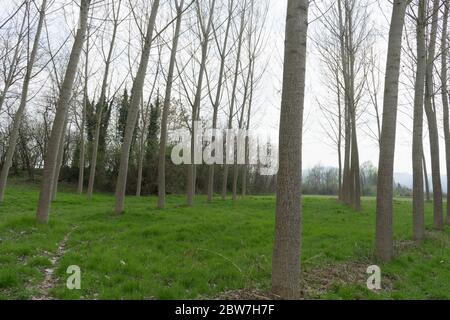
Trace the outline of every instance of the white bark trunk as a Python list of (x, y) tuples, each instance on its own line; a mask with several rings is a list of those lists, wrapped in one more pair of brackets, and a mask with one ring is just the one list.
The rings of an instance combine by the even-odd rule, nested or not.
[(63, 84), (61, 88), (60, 95), (52, 131), (48, 145), (43, 174), (43, 178), (38, 205), (37, 214), (37, 220), (42, 223), (47, 223), (49, 218), (49, 213), (51, 205), (52, 187), (57, 161), (58, 151), (63, 133), (64, 122), (67, 116), (70, 99), (71, 98), (73, 85), (77, 70), (86, 33), (88, 16), (91, 0), (81, 0), (79, 27), (72, 49)]

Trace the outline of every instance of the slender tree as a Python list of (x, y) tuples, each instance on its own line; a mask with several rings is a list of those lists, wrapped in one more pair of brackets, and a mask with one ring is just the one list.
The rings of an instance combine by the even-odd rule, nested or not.
[[(246, 131), (249, 132), (251, 123), (251, 117), (253, 104), (255, 84), (255, 71), (256, 57), (255, 52), (251, 53), (250, 66), (251, 71), (249, 87), (249, 98), (247, 111), (246, 122)], [(244, 198), (247, 194), (248, 167), (250, 163), (250, 144), (249, 146), (250, 141), (248, 135), (245, 139), (245, 164), (242, 171), (242, 195)]]
[(423, 151), (423, 110), (425, 86), (426, 60), (426, 10), (426, 0), (419, 0), (416, 31), (417, 45), (417, 65), (415, 85), (414, 112), (413, 145), (413, 152), (412, 156), (413, 168), (413, 238), (418, 241), (423, 240), (425, 228), (424, 217), (424, 196)]
[(192, 119), (191, 150), (191, 164), (188, 165), (187, 180), (187, 205), (192, 207), (195, 194), (196, 181), (195, 172), (195, 141), (196, 137), (195, 126), (195, 122), (200, 120), (200, 106), (202, 98), (202, 91), (208, 53), (211, 34), (212, 24), (214, 16), (215, 6), (216, 0), (211, 0), (208, 21), (204, 23), (199, 3), (197, 1), (197, 14), (200, 26), (200, 31), (202, 40), (201, 47), (201, 54), (200, 69), (198, 75), (196, 87), (196, 93), (192, 113)]
[[(251, 17), (249, 31), (248, 52), (248, 56), (250, 72), (247, 114), (246, 116), (245, 125), (246, 132), (249, 133), (251, 125), (251, 118), (254, 107), (254, 101), (256, 88), (257, 84), (265, 72), (265, 66), (259, 74), (256, 74), (256, 63), (259, 59), (263, 48), (265, 44), (264, 33), (264, 27), (265, 25), (269, 7), (267, 1), (257, 1), (263, 5), (260, 7), (255, 6), (256, 2), (252, 0), (250, 10)], [(245, 163), (242, 169), (242, 195), (244, 198), (247, 194), (248, 177), (250, 162), (250, 139), (248, 135), (245, 138)]]
[[(359, 154), (357, 132), (357, 109), (362, 90), (358, 86), (364, 87), (368, 75), (363, 75), (362, 82), (358, 84), (356, 79), (360, 70), (365, 70), (357, 65), (357, 58), (362, 55), (361, 61), (368, 61), (368, 56), (364, 50), (365, 39), (370, 38), (371, 30), (366, 27), (368, 16), (363, 5), (358, 4), (361, 1), (349, 0), (338, 0), (337, 4), (338, 28), (339, 32), (338, 36), (339, 40), (341, 63), (341, 69), (343, 81), (343, 87), (345, 107), (344, 115), (345, 121), (345, 148), (343, 177), (342, 188), (342, 200), (346, 203), (352, 205), (357, 211), (361, 211), (361, 194)], [(336, 36), (336, 32), (332, 29), (332, 33)]]
[(166, 89), (162, 114), (161, 125), (158, 168), (158, 208), (161, 209), (165, 208), (166, 202), (166, 155), (168, 128), (168, 122), (169, 110), (171, 102), (174, 72), (180, 34), (182, 19), (184, 0), (179, 1), (175, 0), (176, 11), (177, 17), (174, 35), (172, 42), (171, 53), (167, 78)]
[[(228, 44), (231, 25), (233, 20), (234, 6), (234, 0), (228, 0), (228, 14), (225, 32), (222, 46), (220, 46), (218, 36), (218, 32), (214, 28), (214, 37), (216, 41), (218, 52), (219, 50), (220, 62), (219, 75), (215, 98), (213, 105), (213, 122), (212, 120), (213, 135), (211, 138), (211, 144), (213, 144), (215, 140), (217, 132), (218, 120), (218, 115), (221, 99), (223, 93), (223, 89), (225, 72), (227, 53)], [(214, 163), (209, 166), (208, 179), (208, 186), (207, 190), (208, 198), (208, 202), (212, 202), (213, 198), (214, 190), (214, 181), (215, 167)]]
[(79, 168), (79, 172), (77, 192), (79, 194), (83, 194), (84, 183), (85, 161), (86, 148), (85, 143), (85, 132), (87, 112), (87, 106), (89, 102), (88, 90), (89, 82), (89, 54), (90, 46), (89, 42), (90, 34), (88, 27), (86, 41), (85, 63), (84, 76), (83, 99), (83, 104), (81, 120), (80, 133), (80, 147)]
[(450, 225), (450, 173), (450, 135), (449, 112), (448, 80), (448, 66), (447, 59), (449, 59), (448, 52), (448, 24), (450, 4), (450, 0), (444, 0), (444, 10), (442, 31), (441, 42), (441, 83), (442, 104), (444, 115), (444, 131), (446, 154), (447, 182), (447, 214), (446, 223)]
[[(253, 67), (252, 59), (250, 57), (246, 78), (243, 84), (244, 88), (243, 98), (242, 103), (240, 110), (240, 115), (238, 115), (238, 129), (240, 130), (244, 129), (247, 101), (249, 99), (250, 91), (250, 85), (252, 77), (253, 71), (252, 69)], [(235, 162), (234, 166), (233, 175), (232, 198), (233, 200), (237, 200), (237, 192), (238, 186), (239, 170), (241, 165)], [(243, 142), (238, 139), (237, 141), (238, 151), (240, 144)], [(249, 39), (250, 44), (251, 42), (251, 35)], [(245, 140), (244, 142), (244, 149), (245, 147)], [(245, 153), (244, 155), (245, 158)], [(245, 148), (244, 151), (245, 152)]]
[(435, 228), (439, 229), (443, 228), (442, 189), (440, 167), (440, 160), (439, 156), (440, 152), (439, 141), (439, 135), (437, 123), (437, 113), (434, 104), (434, 81), (433, 77), (436, 55), (436, 48), (440, 6), (440, 0), (434, 0), (433, 2), (431, 27), (430, 36), (428, 47), (428, 52), (426, 70), (425, 93), (425, 110), (428, 121), (430, 148), (433, 191), (434, 224)]
[[(235, 113), (236, 105), (236, 98), (240, 65), (241, 61), (241, 56), (245, 30), (246, 22), (245, 17), (246, 19), (247, 0), (245, 0), (242, 5), (239, 31), (238, 32), (238, 38), (236, 58), (235, 67), (233, 76), (233, 80), (229, 113), (228, 118), (228, 128), (230, 131), (233, 127), (233, 121)], [(228, 186), (228, 179), (229, 165), (225, 162), (224, 167), (222, 186), (222, 199), (226, 199)], [(234, 141), (226, 141), (226, 159), (228, 159), (229, 149), (234, 145)]]
[(134, 80), (130, 105), (128, 112), (125, 133), (120, 156), (120, 165), (116, 188), (116, 201), (115, 210), (116, 214), (122, 214), (124, 210), (126, 187), (128, 170), (128, 166), (132, 141), (139, 111), (139, 105), (141, 101), (142, 93), (149, 61), (150, 53), (153, 40), (153, 34), (160, 2), (159, 0), (154, 0), (153, 3), (150, 16), (148, 23), (145, 41), (137, 74)]
[(103, 112), (105, 108), (108, 103), (106, 97), (106, 95), (108, 84), (110, 68), (116, 40), (117, 32), (118, 27), (120, 23), (119, 19), (120, 15), (121, 4), (121, 0), (119, 1), (116, 9), (115, 1), (111, 2), (112, 6), (113, 18), (113, 27), (112, 36), (108, 53), (105, 59), (105, 68), (98, 107), (96, 111), (96, 117), (95, 130), (92, 151), (92, 155), (90, 165), (90, 170), (87, 194), (88, 198), (92, 198), (94, 188), (99, 146), (100, 134), (102, 124)]

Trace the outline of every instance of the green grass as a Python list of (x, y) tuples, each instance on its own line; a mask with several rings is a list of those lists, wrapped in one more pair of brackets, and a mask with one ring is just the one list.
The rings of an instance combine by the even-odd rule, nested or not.
[[(270, 288), (271, 259), (274, 225), (275, 198), (271, 196), (251, 197), (234, 202), (217, 200), (212, 204), (207, 204), (205, 197), (199, 197), (192, 208), (185, 207), (185, 197), (169, 196), (167, 210), (156, 210), (156, 197), (128, 198), (125, 216), (117, 217), (112, 214), (113, 196), (97, 194), (92, 201), (68, 192), (61, 192), (53, 205), (49, 226), (35, 224), (34, 217), (38, 194), (37, 187), (15, 185), (8, 189), (4, 205), (0, 205), (0, 299), (29, 299), (37, 295), (37, 288), (44, 278), (44, 270), (52, 265), (50, 260), (57, 251), (58, 244), (70, 233), (65, 252), (56, 270), (56, 275), (60, 280), (50, 291), (51, 296), (61, 299), (185, 299), (214, 298), (226, 291), (248, 289), (265, 292)], [(429, 231), (427, 240), (418, 248), (409, 242), (411, 230), (411, 202), (403, 200), (395, 201), (395, 222), (396, 260), (382, 266), (384, 290), (374, 294), (366, 289), (366, 267), (374, 263), (373, 252), (375, 200), (363, 199), (364, 213), (357, 213), (339, 203), (334, 198), (318, 197), (305, 197), (304, 202), (302, 256), (305, 281), (304, 286), (310, 288), (307, 297), (317, 299), (450, 299), (450, 227), (443, 232)], [(82, 271), (82, 290), (69, 291), (65, 286), (67, 277), (66, 270), (69, 265), (79, 265)], [(427, 227), (431, 229), (431, 205), (427, 204)], [(324, 286), (320, 279), (328, 279)]]

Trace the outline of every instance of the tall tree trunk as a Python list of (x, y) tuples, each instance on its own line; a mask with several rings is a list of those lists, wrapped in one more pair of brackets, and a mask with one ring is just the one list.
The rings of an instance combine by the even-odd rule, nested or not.
[(31, 80), (34, 63), (36, 59), (37, 54), (44, 21), (46, 12), (47, 0), (43, 0), (40, 10), (39, 16), (39, 20), (35, 37), (32, 50), (28, 61), (26, 75), (25, 75), (19, 107), (14, 117), (13, 123), (13, 127), (10, 134), (9, 145), (1, 172), (0, 177), (0, 203), (4, 201), (4, 196), (9, 172), (12, 162), (19, 137), (19, 132), (27, 103), (29, 86)]
[(175, 65), (181, 26), (184, 0), (181, 0), (180, 4), (176, 6), (177, 18), (174, 36), (172, 41), (172, 45), (166, 88), (161, 123), (161, 133), (159, 150), (158, 173), (158, 208), (161, 209), (165, 208), (166, 202), (166, 155), (168, 128), (168, 119), (172, 93), (173, 79)]
[[(250, 90), (249, 104), (248, 106), (247, 115), (246, 130), (248, 134), (250, 131), (251, 115), (253, 103), (253, 98), (255, 82), (254, 77), (255, 59), (257, 58), (253, 57), (250, 59), (251, 63), (251, 69)], [(242, 178), (242, 195), (244, 198), (247, 194), (247, 181), (248, 169), (250, 162), (249, 138), (250, 137), (246, 136), (245, 141), (245, 163), (243, 167)]]
[(79, 26), (71, 53), (64, 80), (61, 88), (60, 95), (50, 139), (48, 143), (47, 152), (44, 166), (43, 177), (36, 218), (40, 223), (47, 223), (49, 218), (49, 213), (51, 205), (52, 190), (52, 186), (56, 169), (58, 152), (63, 133), (64, 126), (64, 122), (67, 116), (69, 104), (71, 98), (73, 85), (77, 70), (86, 33), (87, 23), (91, 0), (82, 0), (80, 8), (80, 17)]
[(361, 211), (361, 188), (360, 177), (359, 156), (359, 152), (357, 136), (356, 112), (357, 104), (355, 100), (355, 59), (353, 33), (353, 14), (352, 9), (348, 9), (346, 8), (348, 24), (348, 42), (347, 44), (349, 76), (348, 82), (349, 88), (348, 87), (350, 113), (351, 119), (352, 133), (351, 144), (351, 179), (350, 184), (351, 188), (351, 203), (356, 211)]
[(160, 0), (154, 0), (152, 7), (147, 29), (147, 33), (139, 67), (136, 77), (134, 80), (131, 100), (128, 112), (127, 121), (124, 138), (121, 151), (120, 164), (116, 188), (116, 201), (115, 210), (116, 214), (122, 214), (124, 210), (126, 187), (129, 161), (131, 145), (139, 111), (139, 104), (141, 100), (143, 88), (145, 80), (153, 38), (153, 33)]
[(413, 239), (420, 242), (423, 238), (425, 229), (424, 212), (424, 182), (423, 165), (424, 161), (423, 142), (423, 117), (426, 65), (426, 45), (425, 41), (426, 23), (426, 5), (425, 0), (419, 0), (417, 27), (417, 65), (415, 89), (414, 108), (413, 148), (412, 160), (413, 164)]
[(83, 193), (84, 183), (85, 161), (85, 155), (86, 151), (85, 144), (85, 135), (86, 117), (88, 101), (88, 97), (89, 65), (89, 28), (87, 31), (86, 48), (86, 52), (85, 71), (84, 69), (85, 74), (83, 94), (83, 104), (81, 125), (80, 132), (80, 149), (79, 170), (78, 185), (77, 189), (77, 193), (81, 195)]
[[(218, 113), (222, 94), (222, 90), (224, 82), (223, 80), (224, 78), (225, 66), (227, 54), (228, 41), (231, 25), (233, 19), (234, 7), (234, 0), (229, 1), (229, 11), (227, 25), (225, 33), (223, 45), (221, 49), (219, 49), (220, 53), (220, 60), (221, 62), (219, 72), (219, 77), (217, 89), (215, 99), (213, 106), (213, 135), (211, 138), (211, 143), (214, 144), (216, 137), (217, 131)], [(215, 165), (214, 163), (209, 166), (208, 179), (207, 196), (208, 194), (208, 202), (212, 203), (213, 199), (214, 189), (214, 183)], [(216, 151), (214, 150), (214, 156)]]
[(279, 169), (277, 181), (277, 189), (276, 224), (272, 266), (272, 290), (275, 295), (288, 299), (298, 298), (300, 286), (301, 212), (302, 146), (302, 135), (305, 86), (306, 56), (309, 0), (289, 0), (287, 11), (283, 87), (281, 110), (279, 148)]
[(444, 3), (445, 8), (444, 9), (443, 28), (441, 42), (441, 77), (442, 85), (441, 89), (442, 97), (442, 104), (444, 112), (444, 133), (445, 137), (446, 157), (447, 179), (447, 212), (446, 223), (450, 226), (450, 137), (449, 114), (448, 82), (448, 76), (447, 67), (448, 69), (447, 59), (449, 58), (448, 51), (448, 43), (447, 39), (448, 33), (448, 21), (449, 17), (450, 1), (446, 0)]
[(336, 84), (338, 104), (338, 137), (337, 141), (338, 161), (338, 171), (339, 169), (338, 178), (338, 197), (341, 202), (343, 199), (343, 194), (342, 196), (343, 191), (342, 184), (342, 118), (341, 87), (339, 77), (339, 71), (337, 71), (336, 74)]
[(121, 1), (119, 1), (119, 7), (116, 14), (114, 11), (114, 23), (112, 37), (107, 57), (105, 61), (105, 70), (103, 78), (99, 103), (99, 109), (95, 111), (97, 112), (95, 129), (92, 152), (92, 156), (90, 164), (90, 171), (87, 194), (88, 198), (92, 198), (94, 188), (99, 145), (100, 133), (102, 124), (103, 112), (107, 103), (106, 98), (106, 93), (108, 85), (108, 80), (112, 56), (114, 49), (117, 32), (119, 20)]
[[(196, 137), (197, 135), (195, 123), (200, 120), (200, 107), (202, 96), (203, 83), (206, 66), (206, 62), (208, 53), (209, 41), (212, 25), (215, 7), (215, 0), (213, 0), (210, 8), (208, 21), (206, 26), (203, 25), (200, 17), (200, 26), (203, 39), (202, 44), (202, 56), (200, 64), (200, 68), (197, 81), (197, 88), (193, 106), (192, 119), (191, 150), (191, 164), (188, 165), (187, 180), (187, 205), (192, 207), (195, 194), (196, 182), (195, 155)], [(198, 15), (201, 15), (199, 8), (198, 10)]]
[(432, 23), (429, 44), (427, 65), (426, 68), (426, 79), (425, 102), (425, 109), (428, 121), (431, 158), (432, 173), (434, 218), (434, 227), (437, 229), (442, 229), (443, 227), (442, 189), (440, 167), (440, 161), (439, 157), (440, 153), (439, 142), (439, 135), (437, 123), (437, 117), (436, 110), (433, 105), (434, 89), (433, 73), (436, 47), (440, 2), (439, 0), (434, 0), (432, 19)]
[(342, 201), (346, 204), (351, 204), (352, 200), (352, 193), (353, 189), (351, 164), (352, 146), (352, 123), (351, 119), (352, 109), (350, 86), (349, 65), (348, 48), (348, 34), (344, 18), (342, 4), (342, 0), (338, 0), (338, 9), (340, 49), (342, 69), (344, 84), (344, 92), (345, 110), (344, 115), (345, 121), (345, 143), (344, 166), (342, 189)]
[[(241, 14), (239, 35), (238, 38), (237, 51), (235, 68), (234, 73), (234, 77), (229, 114), (228, 123), (228, 129), (231, 130), (233, 126), (233, 121), (236, 99), (237, 85), (239, 72), (239, 68), (241, 61), (241, 55), (243, 39), (243, 35), (245, 30), (245, 6)], [(228, 178), (229, 164), (225, 162), (224, 167), (223, 179), (222, 190), (222, 199), (226, 199), (228, 183)], [(232, 141), (226, 141), (226, 154), (225, 159), (228, 159), (229, 149), (235, 144), (234, 140)]]
[(382, 130), (380, 141), (380, 150), (377, 192), (376, 231), (376, 251), (378, 258), (384, 261), (390, 261), (393, 256), (393, 179), (397, 114), (398, 108), (398, 93), (402, 44), (402, 39), (406, 10), (409, 0), (395, 0), (393, 3), (393, 9), (389, 35), (385, 84), (383, 113)]
[[(249, 68), (246, 80), (245, 79), (244, 89), (243, 100), (241, 108), (241, 113), (238, 120), (239, 124), (238, 127), (240, 131), (244, 129), (244, 125), (245, 107), (247, 103), (247, 98), (248, 100), (250, 90), (250, 86), (252, 78), (253, 68), (252, 55), (250, 52), (249, 57)], [(238, 138), (236, 143), (237, 147), (236, 152), (236, 163), (234, 164), (233, 183), (232, 198), (234, 201), (237, 200), (237, 193), (238, 185), (239, 171), (240, 167), (245, 167), (245, 162), (244, 165), (238, 163), (240, 156), (239, 151), (243, 142), (244, 144), (244, 160), (245, 158), (245, 141), (247, 140), (242, 141)], [(249, 42), (251, 45), (251, 34)]]

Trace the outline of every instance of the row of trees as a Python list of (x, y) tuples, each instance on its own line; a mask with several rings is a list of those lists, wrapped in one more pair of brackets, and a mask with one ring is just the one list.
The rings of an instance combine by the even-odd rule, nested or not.
[[(186, 177), (168, 161), (172, 144), (179, 142), (170, 140), (170, 131), (186, 127), (193, 133), (195, 120), (211, 124), (213, 129), (251, 129), (251, 118), (255, 111), (256, 90), (264, 70), (261, 52), (266, 40), (265, 23), (269, 2), (223, 0), (219, 1), (153, 1), (134, 4), (110, 0), (97, 4), (93, 12), (93, 1), (81, 1), (72, 49), (64, 54), (70, 36), (55, 51), (47, 21), (47, 13), (57, 6), (54, 2), (42, 1), (39, 8), (35, 8), (35, 1), (24, 0), (11, 7), (11, 14), (2, 26), (16, 32), (17, 42), (12, 51), (5, 45), (5, 63), (13, 60), (10, 66), (11, 75), (6, 79), (2, 99), (12, 92), (21, 91), (23, 96), (19, 107), (15, 108), (15, 101), (11, 99), (8, 114), (13, 120), (3, 119), (5, 141), (3, 145), (0, 193), (2, 202), (10, 167), (26, 168), (34, 179), (36, 169), (42, 173), (42, 184), (37, 217), (40, 222), (48, 221), (50, 206), (56, 195), (59, 181), (77, 176), (79, 194), (87, 184), (87, 196), (91, 198), (95, 188), (103, 190), (114, 189), (116, 194), (116, 213), (123, 214), (125, 195), (132, 190), (140, 197), (144, 185), (145, 192), (159, 192), (158, 208), (164, 208), (166, 192), (180, 192), (180, 185), (186, 185), (187, 204), (191, 205), (199, 187), (208, 194), (208, 200), (212, 201), (214, 192), (220, 190), (224, 199), (230, 189), (236, 201), (239, 187), (244, 195), (256, 180), (266, 180), (256, 188), (263, 192), (271, 189), (273, 177), (265, 179), (257, 174), (257, 167), (223, 165), (217, 171), (212, 164), (205, 169), (192, 164), (187, 166)], [(46, 73), (51, 80), (51, 86), (32, 87), (34, 96), (45, 96), (45, 112), (27, 109), (30, 79), (37, 78), (35, 61), (37, 57), (41, 74)], [(31, 125), (23, 121), (23, 117), (35, 117), (37, 121)], [(120, 80), (121, 73), (125, 60), (128, 64), (125, 78)], [(34, 31), (35, 37), (31, 52), (27, 47), (30, 43), (29, 37)], [(16, 69), (26, 67), (27, 73), (22, 77)], [(166, 191), (167, 175), (174, 181)], [(13, 83), (23, 81), (22, 86), (12, 89)], [(221, 186), (213, 179), (220, 174)], [(137, 38), (131, 38), (132, 31), (138, 31)], [(134, 173), (131, 184), (128, 173)], [(14, 23), (23, 19), (18, 28)], [(128, 40), (120, 39), (127, 34)], [(22, 61), (19, 56), (29, 57)], [(146, 12), (145, 17), (137, 12)]]

